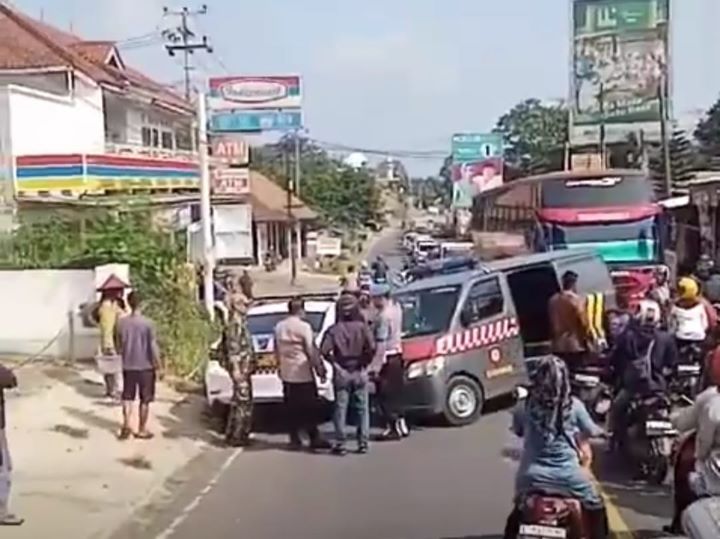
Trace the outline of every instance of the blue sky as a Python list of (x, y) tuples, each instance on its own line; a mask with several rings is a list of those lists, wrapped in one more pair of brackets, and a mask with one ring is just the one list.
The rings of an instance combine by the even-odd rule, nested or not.
[[(426, 150), (448, 148), (452, 132), (489, 130), (502, 113), (524, 97), (564, 98), (567, 90), (569, 20), (567, 0), (248, 0), (206, 0), (210, 13), (198, 19), (197, 32), (209, 34), (217, 52), (212, 56), (200, 55), (198, 77), (230, 73), (245, 74), (271, 74), (298, 73), (304, 76), (306, 124), (313, 138), (367, 148)], [(720, 0), (673, 0), (674, 108), (680, 117), (709, 106), (720, 93), (720, 32), (716, 31), (720, 16)], [(162, 17), (162, 7), (199, 6), (174, 0), (14, 0), (15, 6), (38, 18), (41, 10), (46, 21), (92, 39), (128, 39), (172, 24), (173, 20)], [(124, 59), (162, 82), (178, 81), (183, 76), (179, 64), (167, 56), (158, 42), (149, 46), (123, 52)], [(437, 162), (412, 162), (411, 173), (424, 174), (436, 172)]]

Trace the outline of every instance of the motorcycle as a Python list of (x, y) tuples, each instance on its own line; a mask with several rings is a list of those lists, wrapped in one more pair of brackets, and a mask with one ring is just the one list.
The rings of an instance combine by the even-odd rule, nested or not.
[(578, 500), (566, 498), (549, 496), (542, 494), (532, 494), (518, 501), (517, 509), (520, 515), (520, 523), (516, 539), (585, 539), (590, 535), (586, 532), (590, 527), (584, 516), (581, 504)]
[(582, 401), (596, 423), (603, 424), (611, 407), (613, 396), (610, 386), (603, 381), (601, 376), (604, 369), (595, 367), (585, 367), (572, 373), (571, 378), (571, 391), (578, 399)]
[(680, 361), (673, 376), (670, 381), (670, 386), (671, 392), (675, 395), (682, 396), (692, 400), (697, 394), (700, 388), (700, 383), (702, 374), (703, 354), (703, 350), (702, 343), (697, 342), (690, 342), (682, 344), (679, 348)]
[(629, 406), (628, 414), (628, 427), (623, 448), (626, 455), (636, 466), (641, 478), (658, 485), (663, 484), (668, 472), (672, 456), (673, 444), (679, 433), (674, 428), (670, 420), (672, 404), (667, 396), (658, 394), (634, 399)]

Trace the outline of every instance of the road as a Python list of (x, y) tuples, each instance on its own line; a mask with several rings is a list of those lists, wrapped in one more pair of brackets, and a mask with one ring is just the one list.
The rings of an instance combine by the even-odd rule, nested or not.
[[(416, 427), (410, 438), (399, 442), (374, 442), (368, 455), (351, 454), (345, 457), (287, 452), (285, 436), (271, 432), (257, 432), (257, 445), (244, 451), (214, 450), (211, 457), (173, 484), (170, 499), (152, 504), (136, 521), (113, 538), (150, 537), (181, 539), (221, 539), (225, 538), (272, 539), (303, 537), (318, 539), (412, 539), (499, 538), (511, 506), (514, 465), (500, 455), (510, 440), (508, 403), (495, 403), (477, 424), (464, 428)], [(611, 524), (618, 537), (654, 537), (670, 515), (670, 496), (667, 487), (653, 489), (621, 479), (628, 476), (604, 456), (604, 449), (596, 448), (596, 474), (607, 497)], [(370, 256), (392, 253), (397, 238), (387, 235), (375, 246)]]

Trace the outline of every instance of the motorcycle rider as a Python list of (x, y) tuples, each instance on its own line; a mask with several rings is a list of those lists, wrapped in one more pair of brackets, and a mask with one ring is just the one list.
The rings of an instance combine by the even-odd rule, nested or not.
[(383, 283), (387, 282), (387, 274), (389, 268), (383, 257), (379, 255), (373, 265), (373, 278), (374, 282), (379, 283)]
[(361, 292), (368, 292), (370, 289), (373, 281), (373, 277), (371, 272), (367, 261), (363, 260), (361, 263), (360, 270), (358, 273), (358, 287)]
[(673, 425), (682, 433), (688, 433), (692, 431), (696, 432), (694, 471), (687, 476), (687, 485), (675, 485), (675, 509), (672, 524), (664, 531), (681, 534), (680, 521), (683, 511), (699, 497), (720, 496), (720, 356), (713, 353), (706, 369), (711, 386), (697, 396), (693, 405), (678, 411), (672, 417)]
[(610, 358), (610, 363), (617, 392), (610, 411), (610, 429), (613, 433), (616, 446), (622, 445), (627, 429), (627, 410), (632, 400), (637, 396), (664, 392), (667, 387), (665, 375), (673, 370), (679, 359), (675, 340), (671, 334), (660, 329), (662, 314), (661, 306), (655, 301), (646, 299), (639, 302), (637, 313), (618, 340)]
[[(579, 436), (590, 438), (604, 436), (604, 431), (593, 422), (587, 410), (580, 400), (571, 395), (569, 373), (565, 362), (554, 356), (548, 356), (538, 361), (537, 367), (532, 376), (532, 384), (527, 399), (519, 404), (513, 413), (512, 430), (516, 435), (523, 438), (523, 451), (516, 479), (515, 491), (516, 501), (533, 492), (561, 493), (580, 501), (586, 514), (591, 539), (605, 539), (608, 535), (607, 517), (602, 499), (582, 463)], [(517, 536), (521, 515), (516, 503), (515, 508), (508, 519), (505, 530), (505, 538), (513, 538)]]
[(703, 345), (710, 329), (710, 322), (707, 309), (700, 296), (698, 283), (690, 277), (684, 277), (679, 280), (677, 290), (678, 296), (670, 310), (668, 324), (670, 330), (676, 338), (678, 347), (681, 350), (688, 345), (697, 344)]

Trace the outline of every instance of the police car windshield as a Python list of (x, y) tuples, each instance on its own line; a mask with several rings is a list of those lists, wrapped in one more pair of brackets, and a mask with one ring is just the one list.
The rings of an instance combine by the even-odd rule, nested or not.
[(444, 333), (448, 331), (459, 298), (461, 287), (457, 285), (423, 289), (398, 295), (397, 300), (403, 310), (403, 321), (402, 334), (403, 338), (409, 338)]
[[(252, 335), (273, 335), (276, 324), (282, 320), (287, 316), (287, 312), (278, 312), (276, 313), (250, 314), (247, 318), (248, 329)], [(322, 327), (323, 321), (325, 316), (325, 312), (309, 312), (304, 315), (304, 319), (309, 323), (315, 333), (319, 333)]]
[(424, 242), (419, 242), (417, 247), (418, 251), (423, 252), (428, 252), (436, 248), (437, 246), (438, 245), (434, 242), (428, 241), (422, 241)]

